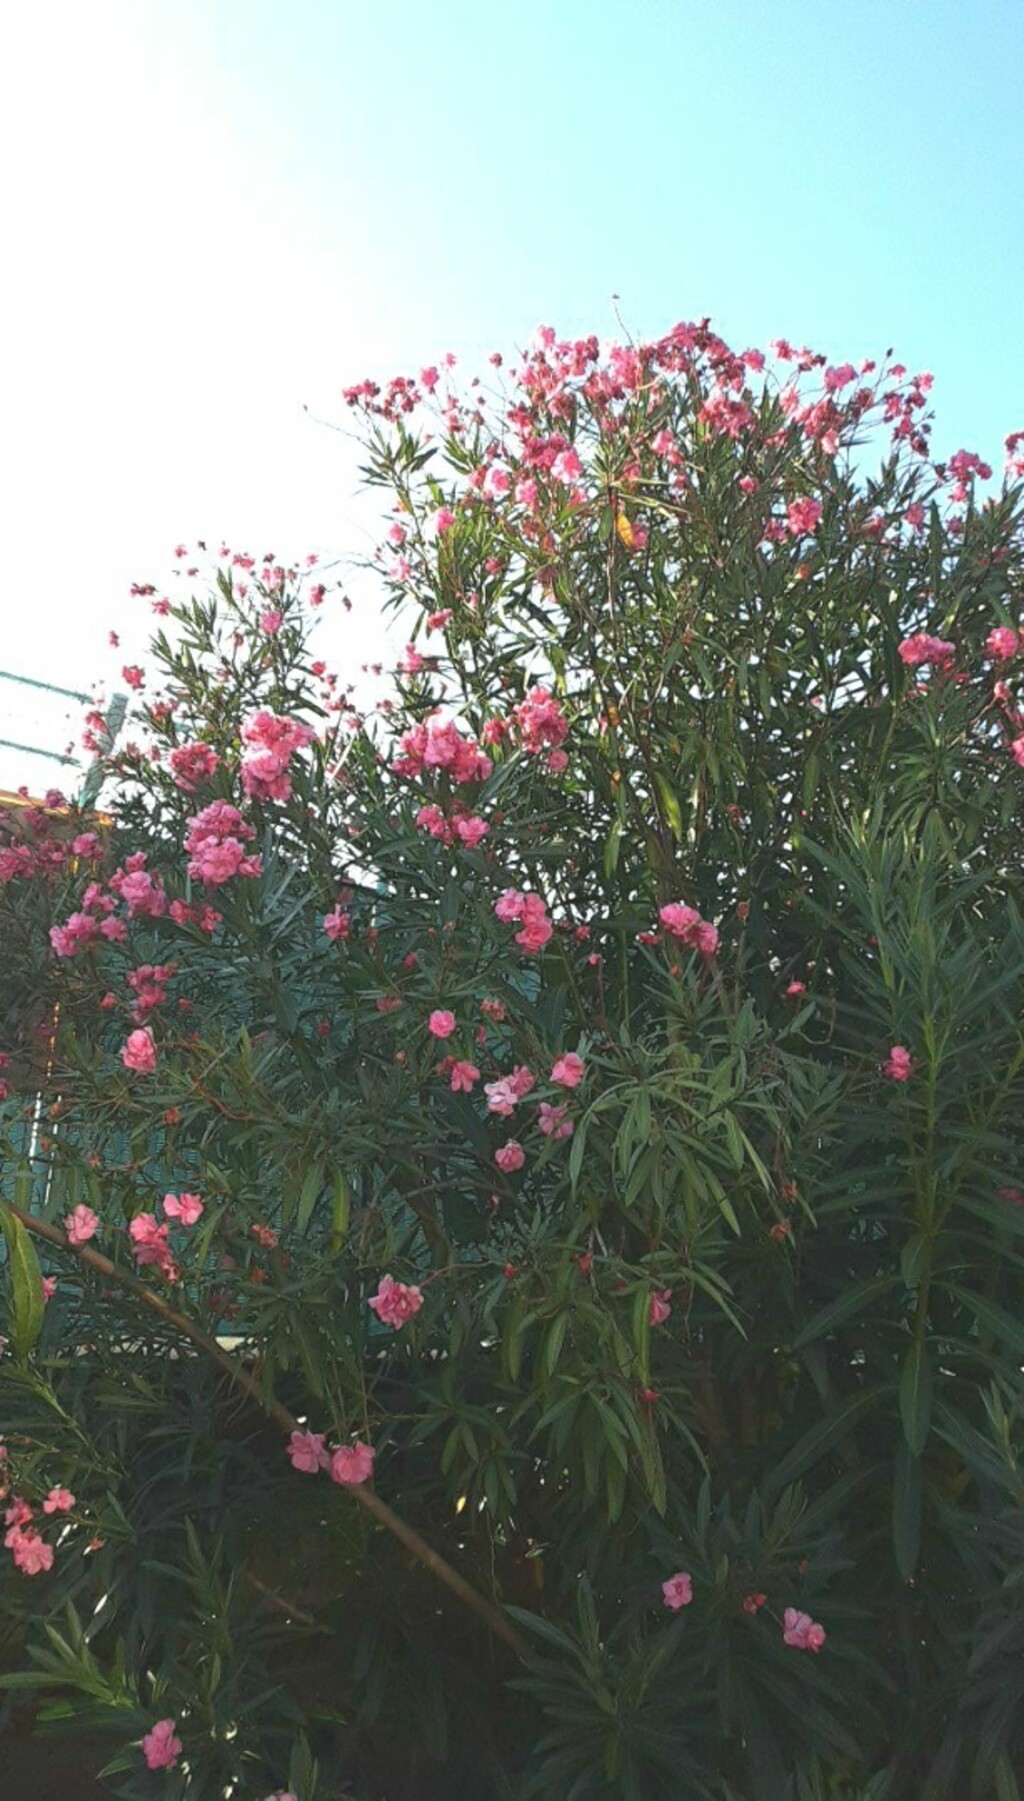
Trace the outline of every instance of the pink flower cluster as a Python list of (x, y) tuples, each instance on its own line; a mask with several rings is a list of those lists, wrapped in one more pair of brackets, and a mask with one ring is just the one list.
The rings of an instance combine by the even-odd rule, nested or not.
[(52, 1569), (55, 1551), (42, 1537), (39, 1532), (29, 1527), (33, 1515), (31, 1507), (23, 1500), (15, 1497), (5, 1514), (6, 1532), (3, 1545), (12, 1552), (15, 1567), (27, 1576), (33, 1576)]
[(109, 880), (109, 888), (123, 899), (129, 918), (158, 918), (163, 916), (168, 907), (161, 879), (145, 870), (146, 852), (136, 852), (126, 858), (123, 868), (114, 871)]
[(558, 702), (543, 686), (537, 685), (528, 692), (522, 702), (512, 710), (511, 718), (517, 730), (521, 746), (528, 755), (538, 755), (544, 748), (557, 749), (568, 734), (569, 726)]
[(492, 763), (476, 742), (463, 736), (454, 721), (435, 713), (426, 720), (402, 734), (399, 741), (400, 755), (391, 765), (393, 772), (401, 776), (418, 777), (430, 770), (445, 769), (456, 783), (478, 782), (485, 780), (492, 770)]
[(697, 910), (680, 903), (669, 903), (659, 910), (659, 921), (667, 933), (701, 954), (705, 959), (714, 956), (718, 948), (719, 936), (716, 926), (702, 919)]
[(184, 848), (189, 855), (188, 870), (190, 877), (211, 887), (221, 885), (237, 876), (257, 877), (263, 872), (260, 856), (246, 854), (245, 845), (255, 837), (254, 831), (235, 806), (218, 799), (189, 821)]
[(129, 1225), (129, 1235), (132, 1241), (133, 1253), (140, 1268), (153, 1265), (170, 1281), (178, 1281), (180, 1273), (169, 1248), (169, 1227), (168, 1223), (158, 1224), (154, 1214), (144, 1212), (134, 1216)]
[(303, 1430), (293, 1430), (287, 1448), (287, 1454), (294, 1468), (302, 1473), (315, 1474), (322, 1469), (329, 1469), (332, 1481), (343, 1486), (360, 1486), (372, 1477), (375, 1454), (373, 1447), (361, 1442), (336, 1448), (332, 1453), (326, 1449), (326, 1435)]
[(288, 766), (293, 754), (313, 740), (315, 733), (310, 727), (262, 708), (248, 719), (242, 729), (242, 739), (248, 750), (241, 764), (242, 783), (247, 797), (261, 801), (287, 801), (293, 791)]
[(210, 779), (219, 765), (219, 757), (210, 745), (200, 742), (196, 742), (174, 747), (170, 753), (169, 763), (176, 785), (189, 794), (195, 793), (199, 786)]
[(785, 1610), (783, 1620), (783, 1637), (785, 1645), (816, 1654), (820, 1652), (826, 1640), (825, 1628), (805, 1613), (791, 1607)]
[(368, 1306), (374, 1311), (381, 1322), (398, 1331), (422, 1309), (423, 1299), (421, 1288), (395, 1281), (389, 1273), (380, 1278), (377, 1293), (368, 1300)]
[(546, 903), (540, 895), (509, 889), (502, 893), (494, 907), (495, 916), (504, 923), (518, 922), (521, 928), (515, 935), (515, 940), (527, 954), (538, 954), (553, 936), (553, 927), (547, 915)]
[(445, 845), (451, 845), (457, 842), (469, 850), (476, 849), (489, 830), (487, 822), (480, 817), (459, 811), (450, 818), (436, 804), (428, 804), (419, 808), (415, 817), (417, 826)]
[(485, 1092), (488, 1097), (488, 1110), (500, 1117), (510, 1117), (518, 1101), (531, 1091), (536, 1083), (536, 1078), (526, 1066), (517, 1066), (509, 1076), (500, 1078), (494, 1082), (485, 1084)]
[(162, 1004), (166, 998), (166, 985), (176, 973), (176, 965), (157, 966), (143, 965), (128, 973), (126, 979), (135, 996), (133, 1016), (139, 1022), (144, 1021), (148, 1014)]
[(924, 633), (916, 633), (903, 640), (898, 647), (898, 653), (905, 665), (913, 667), (935, 664), (942, 668), (948, 668), (956, 654), (955, 644)]

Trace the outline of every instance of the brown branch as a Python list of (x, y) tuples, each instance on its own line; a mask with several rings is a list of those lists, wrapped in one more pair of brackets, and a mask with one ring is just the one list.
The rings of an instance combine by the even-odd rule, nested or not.
[[(214, 1337), (205, 1332), (135, 1276), (89, 1246), (73, 1246), (58, 1228), (37, 1218), (7, 1200), (3, 1204), (34, 1235), (76, 1256), (82, 1264), (131, 1292), (176, 1331), (196, 1345), (286, 1433), (303, 1430), (299, 1420), (278, 1400), (264, 1395), (261, 1384), (236, 1357), (224, 1350)], [(454, 1568), (409, 1524), (370, 1488), (362, 1485), (347, 1487), (349, 1495), (386, 1529), (518, 1657), (525, 1656), (526, 1642), (505, 1615)]]

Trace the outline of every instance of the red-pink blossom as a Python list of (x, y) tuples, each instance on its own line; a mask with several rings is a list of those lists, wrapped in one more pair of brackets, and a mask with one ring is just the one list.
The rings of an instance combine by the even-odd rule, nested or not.
[(662, 1582), (663, 1606), (672, 1611), (677, 1611), (693, 1602), (692, 1577), (686, 1572), (679, 1572)]
[(719, 938), (717, 928), (709, 922), (703, 920), (696, 910), (680, 903), (670, 903), (659, 910), (659, 920), (667, 932), (698, 952), (707, 959), (713, 956), (717, 950)]
[(452, 1012), (442, 1009), (433, 1010), (428, 1019), (428, 1031), (437, 1038), (443, 1040), (451, 1036), (456, 1029), (456, 1018)]
[(175, 1734), (176, 1720), (169, 1718), (158, 1721), (141, 1740), (141, 1746), (147, 1766), (151, 1770), (170, 1768), (177, 1763), (183, 1748), (182, 1742)]
[(916, 633), (903, 640), (898, 647), (898, 653), (905, 665), (915, 667), (931, 664), (936, 664), (942, 667), (947, 666), (956, 654), (955, 644), (924, 633)]
[(140, 1028), (130, 1033), (120, 1053), (122, 1061), (127, 1069), (140, 1074), (152, 1074), (156, 1067), (157, 1055), (152, 1033), (149, 1028)]
[(888, 1058), (882, 1066), (882, 1073), (891, 1080), (898, 1082), (906, 1082), (911, 1076), (914, 1066), (910, 1052), (904, 1047), (900, 1045), (894, 1045), (891, 1049)]
[(793, 500), (787, 507), (786, 517), (788, 530), (793, 537), (814, 533), (822, 515), (822, 504), (809, 496)]
[(352, 1445), (346, 1445), (335, 1450), (330, 1460), (330, 1473), (332, 1481), (343, 1486), (359, 1486), (372, 1478), (375, 1455), (374, 1448), (367, 1443), (358, 1442)]
[(218, 754), (208, 745), (200, 741), (176, 747), (170, 752), (169, 763), (176, 784), (186, 793), (194, 793), (199, 785), (211, 778), (219, 763)]
[(995, 660), (1007, 660), (1016, 655), (1022, 642), (1014, 629), (1006, 627), (995, 627), (989, 632), (986, 642), (986, 646), (989, 656)]
[(494, 1160), (498, 1167), (506, 1174), (514, 1173), (523, 1167), (525, 1160), (525, 1153), (521, 1145), (514, 1139), (508, 1141), (494, 1153)]
[(818, 1654), (826, 1641), (826, 1633), (824, 1628), (807, 1614), (793, 1608), (787, 1608), (784, 1613), (783, 1624), (783, 1636), (785, 1645)]
[(69, 1244), (76, 1247), (88, 1242), (95, 1234), (100, 1224), (99, 1217), (90, 1207), (84, 1204), (78, 1204), (64, 1220), (64, 1227)]
[(374, 1311), (381, 1322), (398, 1331), (419, 1312), (423, 1304), (423, 1297), (420, 1288), (395, 1281), (389, 1273), (381, 1277), (376, 1295), (370, 1297), (367, 1304)]

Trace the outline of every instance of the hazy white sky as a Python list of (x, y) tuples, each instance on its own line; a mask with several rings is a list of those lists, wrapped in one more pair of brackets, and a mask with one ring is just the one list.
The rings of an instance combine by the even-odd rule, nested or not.
[[(412, 371), (451, 348), (470, 358), (523, 343), (542, 318), (564, 331), (613, 332), (612, 293), (640, 335), (707, 313), (732, 342), (763, 345), (780, 333), (851, 361), (895, 345), (909, 365), (936, 371), (937, 449), (977, 448), (998, 465), (1003, 433), (1024, 425), (1024, 337), (1021, 333), (1024, 35), (1022, 0), (855, 0), (516, 0), (515, 7), (441, 0), (14, 0), (0, 15), (0, 488), (5, 556), (0, 666), (85, 689), (96, 676), (112, 687), (125, 657), (106, 648), (111, 625), (132, 660), (140, 655), (150, 616), (127, 596), (132, 579), (163, 581), (175, 542), (203, 537), (262, 554), (359, 553), (368, 545), (374, 508), (357, 496), (353, 446), (302, 411), (346, 423), (340, 388), (364, 375)], [(324, 652), (348, 675), (381, 641), (371, 601), (351, 624), (336, 612)], [(15, 764), (0, 750), (0, 785), (43, 778), (46, 764)], [(38, 726), (62, 749), (65, 727), (51, 715)]]

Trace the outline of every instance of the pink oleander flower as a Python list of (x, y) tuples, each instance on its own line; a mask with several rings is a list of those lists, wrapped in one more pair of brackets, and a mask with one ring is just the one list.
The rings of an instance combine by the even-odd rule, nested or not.
[(567, 1052), (555, 1061), (550, 1073), (550, 1078), (554, 1083), (572, 1089), (577, 1088), (583, 1079), (585, 1072), (585, 1063), (576, 1053)]
[(514, 1139), (508, 1141), (494, 1153), (494, 1160), (498, 1167), (506, 1174), (511, 1174), (522, 1168), (525, 1162), (525, 1153), (521, 1145)]
[(423, 1304), (423, 1296), (419, 1287), (407, 1285), (395, 1281), (389, 1273), (380, 1278), (377, 1294), (369, 1299), (367, 1304), (377, 1315), (381, 1322), (396, 1330), (400, 1329), (419, 1312)]
[(670, 903), (659, 910), (659, 920), (666, 931), (706, 958), (710, 958), (716, 953), (719, 940), (717, 928), (709, 922), (703, 920), (696, 910), (680, 903)]
[(157, 1722), (141, 1740), (141, 1746), (148, 1769), (153, 1770), (173, 1767), (177, 1763), (183, 1748), (182, 1742), (175, 1734), (176, 1720), (169, 1718)]
[(662, 1583), (663, 1606), (672, 1611), (678, 1611), (683, 1607), (691, 1604), (693, 1599), (691, 1575), (686, 1572), (678, 1572)]
[(538, 1108), (538, 1127), (542, 1134), (553, 1137), (557, 1142), (572, 1136), (574, 1129), (573, 1121), (567, 1118), (568, 1110), (567, 1105), (554, 1105), (541, 1101)]
[(907, 667), (917, 667), (930, 664), (947, 667), (955, 656), (956, 648), (954, 644), (925, 633), (916, 633), (903, 640), (898, 647), (898, 654)]
[(752, 1592), (745, 1596), (742, 1603), (743, 1611), (754, 1616), (767, 1602), (767, 1595), (759, 1592)]
[(121, 1059), (126, 1068), (136, 1073), (143, 1074), (153, 1073), (157, 1061), (156, 1050), (152, 1034), (149, 1028), (140, 1028), (130, 1033), (120, 1053)]
[(667, 1289), (655, 1290), (651, 1295), (649, 1306), (649, 1323), (653, 1326), (657, 1326), (665, 1322), (671, 1314), (671, 1290)]
[(1013, 740), (1010, 747), (1012, 757), (1019, 767), (1024, 768), (1024, 735)]
[(552, 774), (563, 774), (569, 765), (569, 757), (567, 752), (559, 748), (551, 751), (546, 760), (547, 767)]
[(818, 1654), (826, 1641), (826, 1632), (822, 1625), (814, 1621), (809, 1615), (794, 1608), (787, 1608), (784, 1613), (783, 1624), (783, 1637), (785, 1645)]
[(153, 1214), (143, 1212), (137, 1215), (130, 1221), (129, 1230), (134, 1255), (140, 1268), (151, 1265), (157, 1266), (161, 1273), (173, 1279), (178, 1273), (168, 1245), (169, 1227), (166, 1223), (160, 1225)]
[(454, 1014), (447, 1010), (437, 1009), (430, 1014), (428, 1021), (428, 1029), (431, 1034), (441, 1040), (448, 1039), (456, 1029), (456, 1020)]
[(910, 1079), (914, 1067), (913, 1060), (910, 1053), (904, 1046), (894, 1045), (891, 1049), (887, 1060), (882, 1066), (882, 1073), (891, 1080), (898, 1082), (904, 1082)]
[(286, 1450), (293, 1468), (303, 1473), (315, 1474), (329, 1463), (329, 1458), (325, 1448), (325, 1435), (308, 1431), (293, 1430)]
[(219, 757), (212, 747), (202, 742), (195, 742), (175, 747), (169, 754), (169, 765), (176, 784), (186, 793), (194, 793), (198, 786), (212, 777), (219, 764)]
[(335, 1450), (330, 1460), (330, 1473), (332, 1481), (343, 1486), (359, 1486), (372, 1478), (375, 1455), (373, 1447), (365, 1443), (358, 1442), (353, 1445), (344, 1446)]
[(446, 507), (440, 507), (426, 522), (426, 527), (429, 533), (436, 537), (440, 537), (452, 528), (456, 520), (456, 515), (452, 510)]
[(62, 1487), (52, 1487), (42, 1505), (43, 1514), (68, 1513), (75, 1505), (75, 1495), (67, 1489)]
[(165, 1194), (163, 1204), (165, 1214), (171, 1218), (175, 1218), (184, 1226), (192, 1226), (198, 1221), (204, 1210), (204, 1205), (199, 1196), (183, 1192), (180, 1196)]
[(518, 732), (523, 751), (534, 756), (546, 747), (555, 748), (561, 745), (569, 730), (569, 724), (562, 711), (559, 702), (542, 686), (538, 685), (529, 691), (521, 704), (512, 709), (511, 718)]
[(504, 923), (509, 923), (521, 919), (525, 896), (522, 892), (512, 889), (508, 889), (503, 892), (495, 903), (494, 910), (495, 916)]
[(42, 1278), (42, 1295), (44, 1305), (54, 1298), (57, 1291), (57, 1278), (48, 1276)]
[(494, 1082), (485, 1084), (485, 1092), (488, 1098), (488, 1110), (500, 1117), (507, 1118), (511, 1116), (520, 1097), (510, 1077), (504, 1077)]
[(986, 648), (991, 659), (1002, 661), (1008, 660), (1017, 654), (1021, 641), (1016, 631), (1007, 627), (996, 627), (989, 632), (986, 642)]
[(481, 1071), (470, 1062), (465, 1060), (458, 1060), (453, 1063), (450, 1074), (451, 1080), (451, 1089), (455, 1092), (470, 1092), (475, 1084), (480, 1078)]
[(262, 612), (259, 616), (259, 623), (262, 630), (269, 636), (275, 636), (279, 633), (284, 622), (284, 614), (280, 609), (272, 608)]
[(54, 1559), (54, 1550), (36, 1531), (25, 1532), (15, 1526), (5, 1537), (5, 1544), (12, 1552), (15, 1565), (24, 1575), (33, 1576), (52, 1569)]
[(84, 1204), (78, 1204), (64, 1220), (64, 1226), (69, 1244), (76, 1247), (86, 1243), (94, 1236), (100, 1224), (99, 1217), (91, 1208)]
[(456, 819), (453, 825), (454, 836), (468, 849), (475, 849), (489, 832), (489, 826), (480, 816), (464, 816)]
[(346, 941), (350, 935), (351, 927), (350, 915), (342, 910), (340, 906), (336, 906), (333, 911), (324, 916), (322, 924), (324, 932), (332, 943), (339, 940)]
[(822, 515), (822, 504), (813, 498), (806, 497), (795, 500), (788, 505), (786, 516), (788, 530), (792, 536), (797, 537), (815, 532)]

